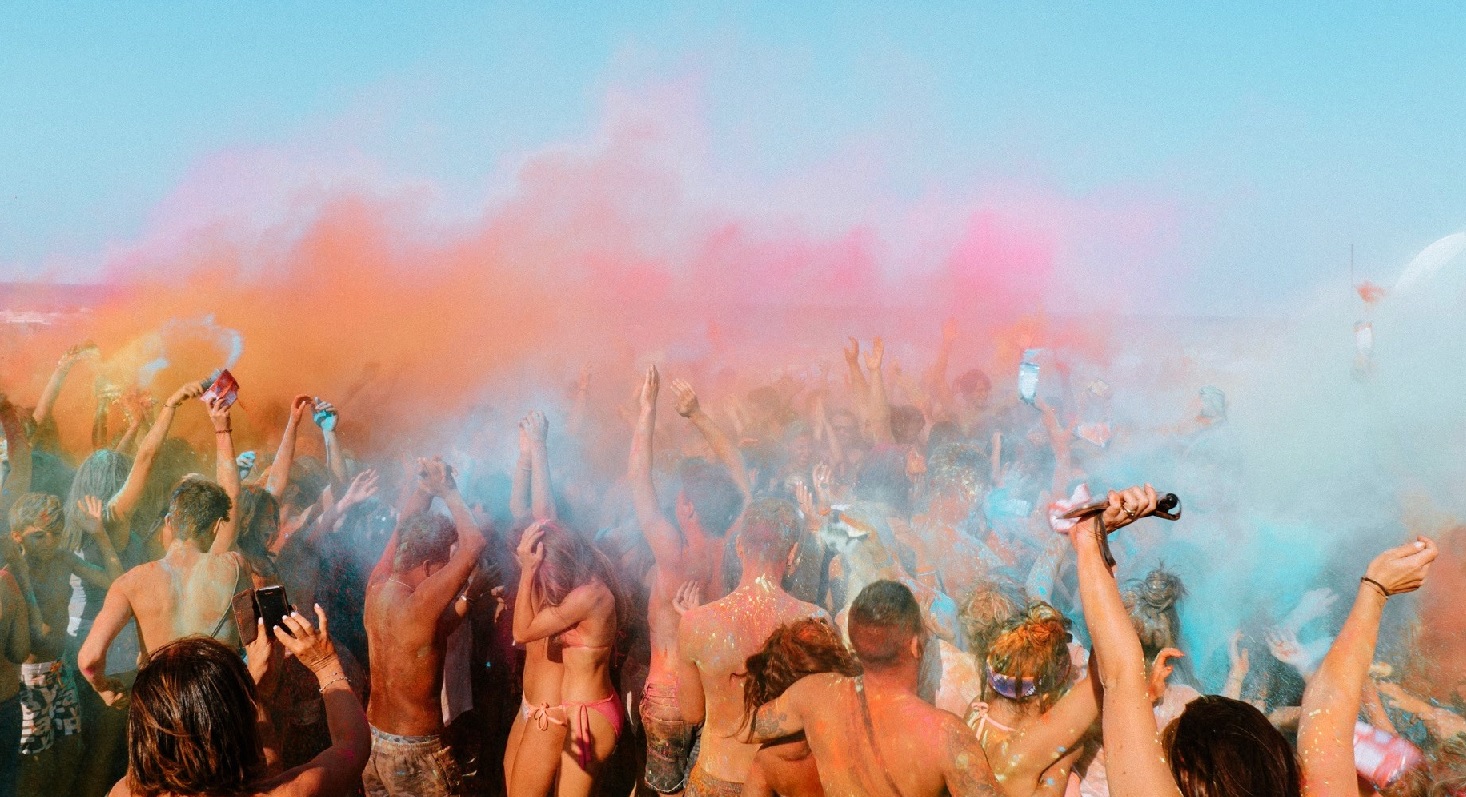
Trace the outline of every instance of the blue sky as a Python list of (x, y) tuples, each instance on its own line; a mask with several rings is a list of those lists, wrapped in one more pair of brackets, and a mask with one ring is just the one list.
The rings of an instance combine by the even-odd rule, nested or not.
[(370, 4), (366, 3), (20, 3), (0, 8), (0, 278), (32, 278), (47, 270), (85, 279), (106, 247), (141, 236), (153, 209), (202, 158), (234, 148), (319, 142), (325, 137), (394, 178), (429, 181), (468, 206), (507, 158), (584, 134), (603, 111), (609, 88), (696, 80), (710, 155), (772, 179), (851, 146), (881, 153), (876, 185), (883, 194), (915, 196), (940, 185), (1027, 184), (1077, 198), (1134, 193), (1176, 205), (1174, 265), (1213, 294), (1296, 294), (1346, 275), (1348, 246), (1356, 243), (1363, 275), (1388, 276), (1430, 241), (1466, 226), (1466, 5), (1332, 5), (1326, 14), (1280, 4), (797, 3)]

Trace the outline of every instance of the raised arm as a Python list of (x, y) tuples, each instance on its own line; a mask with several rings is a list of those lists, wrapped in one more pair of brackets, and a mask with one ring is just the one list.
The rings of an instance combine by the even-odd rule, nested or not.
[(456, 596), (462, 592), (475, 567), (482, 552), (487, 546), (487, 540), (457, 489), (452, 468), (439, 457), (423, 463), (426, 473), (424, 484), (429, 492), (443, 501), (451, 513), (458, 535), (457, 544), (447, 563), (420, 583), (409, 600), (409, 610), (436, 617), (452, 604)]
[(951, 353), (958, 334), (956, 323), (953, 319), (946, 319), (942, 325), (942, 337), (935, 360), (925, 376), (933, 405), (933, 416), (951, 417), (955, 403), (950, 384), (947, 380)]
[(215, 434), (216, 450), (216, 480), (225, 491), (231, 502), (231, 511), (227, 519), (221, 522), (209, 553), (221, 554), (232, 550), (237, 536), (241, 512), (240, 507), (241, 482), (233, 448), (230, 404), (224, 397), (210, 399), (208, 410)]
[(265, 795), (292, 795), (345, 794), (359, 787), (371, 746), (370, 730), (361, 704), (347, 679), (329, 636), (326, 616), (318, 604), (314, 609), (318, 624), (316, 629), (301, 614), (287, 615), (283, 620), (284, 629), (278, 627), (272, 630), (276, 639), (314, 674), (324, 703), (331, 746), (304, 765), (286, 771), (266, 784)]
[(93, 587), (105, 590), (124, 572), (120, 559), (110, 538), (104, 529), (102, 520), (103, 504), (99, 498), (87, 496), (79, 501), (75, 510), (82, 519), (82, 525), (98, 547), (103, 563), (100, 567), (88, 562), (75, 553), (68, 551), (64, 552), (71, 570), (80, 579)]
[[(32, 471), (32, 450), (15, 407), (4, 394), (0, 392), (0, 427), (4, 432), (10, 469), (0, 490), (0, 517), (6, 517), (11, 507), (18, 498), (30, 490)], [(4, 542), (7, 560), (11, 560), (14, 550), (7, 535), (0, 535), (5, 537)]]
[(576, 391), (567, 422), (567, 431), (574, 437), (579, 437), (584, 430), (588, 415), (589, 391), (592, 369), (590, 364), (586, 364), (581, 369), (576, 387)]
[(1058, 420), (1056, 409), (1036, 398), (1035, 405), (1041, 411), (1043, 424), (1048, 435), (1055, 460), (1052, 487), (1052, 494), (1057, 497), (1062, 497), (1067, 494), (1070, 479), (1073, 472), (1069, 429)]
[(588, 583), (574, 588), (558, 606), (536, 606), (533, 597), (533, 583), (544, 556), (543, 538), (546, 531), (542, 521), (530, 527), (522, 537), (516, 553), (520, 566), (520, 575), (512, 625), (513, 640), (517, 644), (524, 644), (546, 638), (565, 631), (591, 616), (596, 609), (612, 598), (608, 590), (597, 582)]
[[(1094, 518), (1080, 521), (1069, 533), (1078, 558), (1078, 574), (1084, 618), (1094, 645), (1094, 667), (1098, 668), (1104, 691), (1102, 721), (1110, 793), (1132, 797), (1179, 797), (1180, 793), (1167, 765), (1147, 687), (1146, 665), (1142, 647), (1125, 607), (1116, 581), (1104, 560)], [(1107, 528), (1115, 528), (1154, 509), (1157, 498), (1150, 486), (1111, 493), (1103, 518)]]
[(88, 355), (94, 355), (97, 351), (96, 345), (88, 342), (70, 347), (59, 360), (38, 401), (32, 416), (36, 426), (43, 426), (50, 420), (59, 394), (70, 371), (79, 360)]
[(1360, 708), (1364, 681), (1373, 659), (1383, 607), (1390, 596), (1414, 591), (1423, 584), (1429, 567), (1438, 554), (1434, 542), (1421, 536), (1416, 541), (1381, 553), (1372, 561), (1360, 583), (1353, 607), (1338, 636), (1305, 690), (1298, 744), (1305, 797), (1354, 797), (1356, 793), (1353, 730)]
[(127, 427), (123, 434), (113, 446), (113, 450), (124, 455), (131, 455), (136, 447), (138, 434), (142, 426), (150, 417), (154, 399), (141, 389), (129, 391), (122, 399), (122, 406), (127, 422)]
[(532, 411), (525, 420), (529, 424), (531, 475), (530, 483), (531, 491), (531, 508), (534, 520), (556, 520), (556, 511), (550, 476), (547, 441), (548, 421), (545, 415), (538, 411)]
[(865, 359), (869, 373), (869, 392), (868, 407), (871, 432), (877, 444), (889, 444), (894, 442), (891, 425), (891, 412), (884, 381), (882, 365), (884, 353), (883, 339), (878, 337), (873, 340), (870, 352)]
[(125, 483), (115, 496), (109, 498), (108, 515), (119, 520), (129, 518), (141, 498), (157, 454), (168, 434), (178, 408), (183, 402), (201, 396), (204, 389), (201, 381), (192, 381), (179, 388), (164, 404), (156, 420), (141, 443)]
[(339, 415), (338, 411), (331, 403), (317, 399), (314, 405), (314, 420), (321, 429), (326, 452), (328, 469), (335, 483), (343, 485), (346, 481), (346, 469), (336, 432)]
[(682, 540), (677, 530), (662, 514), (658, 501), (652, 476), (653, 445), (656, 405), (661, 379), (654, 365), (647, 371), (639, 397), (639, 417), (634, 431), (628, 466), (628, 481), (638, 522), (659, 567), (676, 567), (680, 562), (682, 551)]
[(1084, 678), (1074, 684), (1066, 694), (1038, 719), (1025, 725), (1005, 742), (1000, 756), (990, 762), (995, 772), (1007, 784), (1022, 784), (1024, 788), (1038, 789), (1043, 772), (1073, 749), (1100, 714), (1096, 692), (1087, 673)]
[(857, 411), (862, 420), (868, 419), (868, 411), (867, 404), (870, 388), (860, 361), (860, 344), (856, 338), (850, 337), (849, 344), (843, 351), (847, 367), (847, 380), (851, 394), (854, 397)]
[[(374, 584), (389, 577), (393, 568), (393, 561), (396, 555), (403, 526), (414, 516), (427, 509), (431, 504), (433, 496), (426, 486), (420, 473), (414, 489), (403, 498), (394, 530), (382, 554), (369, 577), (368, 584)], [(425, 465), (425, 460), (419, 460), (420, 466)]]
[(518, 428), (518, 456), (511, 482), (511, 492), (509, 504), (511, 515), (516, 525), (524, 525), (531, 522), (531, 482), (534, 467), (531, 456), (532, 444), (528, 425), (530, 420), (526, 417), (520, 421)]
[(305, 395), (296, 395), (292, 401), (291, 408), (276, 455), (271, 465), (265, 489), (277, 499), (281, 498), (288, 484), (290, 471), (293, 465), (300, 423), (305, 413), (312, 407), (312, 397)]
[(724, 432), (701, 407), (695, 391), (687, 381), (677, 378), (671, 385), (676, 397), (676, 409), (679, 415), (689, 420), (699, 432), (714, 454), (723, 465), (744, 496), (745, 501), (751, 500), (752, 494), (748, 473), (740, 452)]

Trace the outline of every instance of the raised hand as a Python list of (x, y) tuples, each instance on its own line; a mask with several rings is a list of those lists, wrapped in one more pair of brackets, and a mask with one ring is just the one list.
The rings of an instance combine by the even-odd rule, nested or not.
[(877, 337), (872, 340), (871, 348), (865, 359), (868, 370), (874, 372), (878, 372), (882, 365), (884, 354), (884, 346), (882, 337)]
[(257, 623), (257, 632), (253, 641), (246, 646), (247, 664), (251, 677), (260, 693), (266, 696), (273, 694), (275, 687), (278, 683), (283, 657), (284, 648), (273, 644), (272, 636), (265, 630), (263, 618), (258, 618)]
[(1158, 498), (1154, 489), (1149, 484), (1142, 487), (1132, 487), (1122, 491), (1109, 491), (1108, 496), (1108, 504), (1103, 513), (1103, 518), (1106, 529), (1112, 531), (1127, 525), (1155, 510)]
[(812, 478), (815, 496), (820, 506), (826, 506), (830, 504), (832, 497), (832, 470), (829, 464), (825, 462), (820, 462), (813, 467)]
[(1328, 588), (1322, 588), (1309, 591), (1303, 595), (1298, 604), (1285, 620), (1284, 625), (1292, 629), (1296, 632), (1313, 620), (1323, 616), (1338, 599), (1338, 595)]
[(543, 540), (546, 530), (543, 522), (538, 522), (526, 529), (516, 549), (516, 557), (523, 571), (527, 573), (538, 567), (544, 558), (544, 551)]
[(82, 359), (89, 357), (96, 357), (99, 353), (99, 347), (90, 341), (70, 346), (57, 362), (59, 367), (70, 367)]
[(367, 469), (358, 474), (352, 481), (339, 503), (343, 512), (352, 507), (373, 498), (378, 493), (379, 481), (377, 472), (373, 469)]
[(860, 359), (860, 345), (858, 340), (853, 336), (848, 339), (848, 345), (843, 350), (846, 361), (851, 366), (858, 367)]
[(673, 600), (672, 604), (679, 617), (683, 615), (702, 604), (702, 589), (698, 582), (689, 580), (681, 584)]
[(104, 506), (101, 500), (94, 496), (87, 496), (77, 502), (79, 515), (87, 532), (95, 535), (102, 533), (103, 529), (102, 521)]
[(1371, 562), (1366, 571), (1366, 578), (1372, 581), (1382, 589), (1386, 597), (1415, 591), (1424, 583), (1431, 563), (1436, 559), (1438, 552), (1435, 542), (1422, 536), (1411, 543), (1384, 551)]
[(1294, 633), (1290, 629), (1280, 628), (1274, 628), (1266, 633), (1265, 637), (1272, 655), (1279, 661), (1295, 668), (1304, 675), (1308, 665), (1303, 649)]
[(224, 396), (218, 396), (208, 400), (208, 413), (216, 432), (225, 432), (232, 431), (230, 419), (231, 404)]
[(957, 340), (959, 333), (956, 320), (952, 318), (948, 318), (943, 321), (941, 328), (941, 335), (943, 343), (950, 346)]
[(676, 411), (683, 417), (690, 417), (699, 410), (699, 403), (697, 395), (691, 385), (685, 380), (680, 378), (672, 381), (671, 386), (676, 397)]
[(419, 473), (423, 489), (434, 496), (443, 497), (456, 490), (455, 474), (451, 466), (446, 463), (440, 456), (430, 459), (419, 459)]
[(528, 413), (521, 422), (521, 432), (528, 435), (530, 443), (542, 443), (546, 440), (548, 432), (548, 420), (543, 412), (536, 410)]
[(655, 365), (651, 365), (648, 369), (641, 389), (639, 393), (639, 405), (644, 411), (655, 407), (660, 388), (660, 376)]
[(189, 382), (178, 388), (166, 402), (167, 407), (176, 408), (186, 401), (192, 399), (199, 398), (205, 392), (204, 380), (195, 380)]
[(313, 402), (313, 419), (317, 426), (321, 428), (323, 432), (333, 432), (337, 423), (339, 414), (332, 403), (314, 397)]
[(298, 424), (307, 412), (313, 411), (315, 400), (312, 396), (304, 394), (300, 394), (293, 397), (291, 404), (291, 421)]
[(297, 612), (283, 615), (281, 625), (271, 629), (275, 638), (299, 661), (315, 674), (337, 662), (337, 655), (328, 633), (328, 621), (323, 609), (317, 604), (314, 608), (318, 623), (314, 628), (306, 617)]

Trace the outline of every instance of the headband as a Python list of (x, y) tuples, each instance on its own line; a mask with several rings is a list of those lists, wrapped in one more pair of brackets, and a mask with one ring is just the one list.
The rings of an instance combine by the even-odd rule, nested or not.
[(1017, 677), (996, 672), (989, 665), (987, 676), (988, 683), (996, 693), (1011, 700), (1020, 700), (1034, 696), (1037, 691), (1037, 685), (1035, 679), (1031, 677), (1017, 678)]

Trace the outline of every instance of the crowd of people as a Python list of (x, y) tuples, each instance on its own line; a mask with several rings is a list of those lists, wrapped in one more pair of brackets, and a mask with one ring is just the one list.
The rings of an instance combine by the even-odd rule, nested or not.
[[(843, 380), (692, 374), (717, 384), (717, 410), (684, 378), (664, 383), (657, 368), (618, 374), (584, 372), (563, 403), (509, 422), (496, 416), (435, 452), (353, 442), (350, 409), (303, 393), (242, 435), (232, 395), (192, 379), (160, 403), (143, 389), (98, 391), (89, 452), (64, 447), (54, 409), (72, 371), (99, 354), (93, 345), (67, 350), (33, 404), (0, 393), (5, 449), (0, 560), (0, 795), (552, 795), (816, 796), (1041, 795), (1466, 795), (1466, 683), (1412, 691), (1376, 653), (1386, 601), (1424, 585), (1438, 545), (1421, 535), (1361, 563), (1353, 596), (1313, 589), (1287, 617), (1236, 632), (1227, 680), (1215, 684), (1189, 663), (1181, 607), (1196, 572), (1118, 572), (1165, 559), (1168, 506), (1152, 487), (1097, 484), (1117, 430), (1094, 408), (1112, 389), (1101, 382), (1008, 396), (980, 369), (949, 375), (956, 330), (947, 326), (926, 372), (908, 375), (886, 363), (881, 340), (845, 349)], [(1200, 468), (1225, 457), (1226, 395), (1199, 384), (1198, 411), (1178, 428), (1144, 430)], [(1209, 484), (1180, 524), (1229, 511), (1228, 484)], [(169, 434), (184, 414), (207, 420), (213, 442)], [(518, 461), (504, 461), (493, 442), (517, 434)]]

